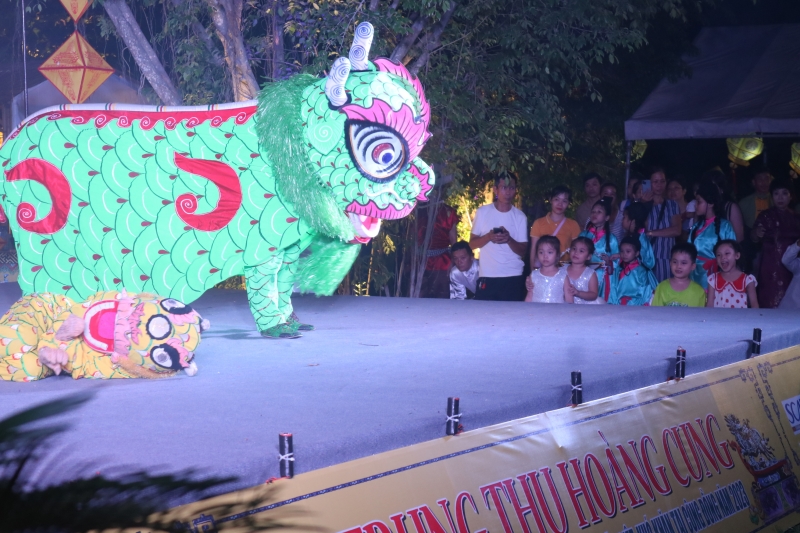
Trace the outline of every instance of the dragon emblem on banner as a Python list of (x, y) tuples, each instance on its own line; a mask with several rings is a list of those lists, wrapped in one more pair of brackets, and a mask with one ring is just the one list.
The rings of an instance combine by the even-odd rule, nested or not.
[(782, 515), (788, 511), (800, 508), (800, 486), (796, 475), (792, 470), (791, 461), (787, 458), (778, 459), (767, 437), (750, 425), (749, 419), (740, 420), (735, 414), (725, 415), (725, 421), (736, 442), (730, 442), (731, 448), (737, 452), (744, 466), (754, 478), (751, 488), (754, 504), (751, 510), (755, 520), (759, 518), (767, 521)]
[(259, 331), (267, 338), (291, 338), (314, 326), (300, 323), (292, 309), (291, 294), (296, 281), (302, 291), (331, 295), (354, 262), (361, 244), (377, 235), (382, 220), (405, 217), (419, 200), (425, 200), (434, 183), (434, 173), (419, 155), (429, 137), (430, 107), (420, 83), (404, 66), (385, 59), (368, 60), (374, 29), (368, 22), (358, 25), (348, 58), (339, 57), (324, 80), (304, 74), (264, 86), (257, 101), (198, 107), (168, 107), (101, 105), (65, 105), (41, 111), (26, 120), (0, 149), (0, 202), (8, 215), (18, 245), (20, 284), (24, 294), (49, 291), (79, 300), (104, 289), (154, 293), (189, 303), (216, 284), (232, 276), (245, 275), (249, 303)]

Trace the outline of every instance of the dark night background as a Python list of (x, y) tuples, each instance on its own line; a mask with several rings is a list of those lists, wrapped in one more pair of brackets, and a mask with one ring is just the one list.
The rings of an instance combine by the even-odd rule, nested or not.
[[(656, 164), (663, 165), (671, 175), (679, 174), (690, 180), (697, 179), (704, 170), (718, 165), (724, 168), (728, 165), (727, 147), (724, 139), (704, 139), (700, 140), (656, 140), (648, 141), (648, 148), (638, 167), (643, 168)], [(731, 26), (800, 23), (800, 2), (783, 0), (720, 0), (713, 8), (709, 9), (687, 27), (687, 33), (692, 40), (703, 26)], [(774, 175), (784, 177), (788, 174), (788, 160), (791, 144), (800, 140), (796, 138), (764, 138), (764, 154), (751, 161), (751, 169), (766, 164)], [(743, 196), (752, 192), (749, 177), (749, 169), (738, 169), (738, 173), (743, 179), (739, 180), (739, 195)], [(658, 48), (660, 43), (651, 39), (651, 46)]]

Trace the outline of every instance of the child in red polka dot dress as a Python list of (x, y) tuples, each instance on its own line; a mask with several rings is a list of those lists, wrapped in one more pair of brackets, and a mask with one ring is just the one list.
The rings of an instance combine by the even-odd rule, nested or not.
[(741, 250), (737, 241), (727, 239), (718, 241), (714, 248), (714, 252), (719, 272), (711, 273), (708, 277), (707, 300), (707, 307), (728, 308), (749, 308), (759, 308), (756, 293), (757, 280), (753, 275), (746, 274), (739, 269), (738, 264), (741, 254)]

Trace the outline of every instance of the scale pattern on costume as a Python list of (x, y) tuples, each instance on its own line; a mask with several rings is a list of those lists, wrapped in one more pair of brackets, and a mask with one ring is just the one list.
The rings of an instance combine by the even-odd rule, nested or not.
[[(277, 195), (271, 166), (259, 153), (252, 117), (255, 106), (230, 112), (218, 125), (211, 119), (224, 113), (212, 113), (207, 117), (191, 117), (172, 123), (160, 116), (127, 119), (133, 113), (110, 113), (85, 119), (75, 112), (54, 113), (22, 128), (19, 140), (0, 153), (0, 166), (19, 169), (18, 163), (38, 162), (48, 178), (38, 180), (29, 173), (17, 182), (0, 181), (5, 204), (20, 205), (17, 220), (23, 230), (27, 226), (35, 231), (17, 231), (21, 286), (25, 294), (32, 291), (60, 293), (81, 300), (102, 289), (115, 288), (156, 293), (190, 302), (218, 282), (244, 272), (244, 264), (263, 264), (276, 251), (298, 240), (309, 229)], [(240, 208), (231, 215), (221, 209), (239, 189)], [(41, 221), (64, 226), (53, 233), (37, 232), (44, 225), (32, 221), (50, 213)], [(59, 213), (59, 198), (71, 193), (73, 200), (68, 213)], [(220, 231), (197, 229), (190, 224), (223, 226)], [(200, 169), (191, 167), (192, 160), (202, 160)]]

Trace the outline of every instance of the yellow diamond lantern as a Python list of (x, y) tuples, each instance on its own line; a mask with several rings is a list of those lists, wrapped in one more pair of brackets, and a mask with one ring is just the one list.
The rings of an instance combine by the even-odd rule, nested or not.
[(113, 69), (88, 43), (83, 36), (76, 31), (47, 61), (39, 67), (39, 71), (72, 103), (82, 103), (113, 73)]
[(91, 0), (60, 0), (62, 4), (69, 13), (73, 20), (77, 22), (80, 18), (86, 11), (91, 4)]

